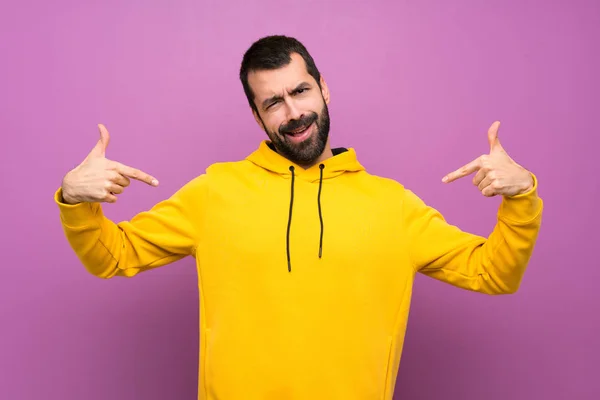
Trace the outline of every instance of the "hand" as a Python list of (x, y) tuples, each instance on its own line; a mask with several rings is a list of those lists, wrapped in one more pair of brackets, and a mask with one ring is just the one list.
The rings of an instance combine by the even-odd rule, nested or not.
[(497, 121), (492, 124), (488, 131), (488, 138), (490, 146), (490, 153), (481, 156), (457, 170), (445, 176), (441, 181), (449, 183), (477, 171), (473, 179), (473, 184), (478, 187), (482, 194), (487, 197), (498, 195), (508, 196), (508, 197), (527, 192), (533, 188), (534, 181), (531, 173), (511, 159), (501, 145), (498, 136), (498, 130), (501, 122)]
[(131, 178), (144, 182), (152, 186), (157, 186), (158, 182), (155, 178), (139, 170), (108, 159), (105, 156), (110, 137), (104, 125), (99, 124), (100, 138), (96, 145), (87, 156), (82, 163), (65, 175), (62, 184), (63, 200), (70, 205), (81, 202), (104, 202), (113, 203), (117, 201), (117, 195), (122, 193), (125, 187), (129, 186)]

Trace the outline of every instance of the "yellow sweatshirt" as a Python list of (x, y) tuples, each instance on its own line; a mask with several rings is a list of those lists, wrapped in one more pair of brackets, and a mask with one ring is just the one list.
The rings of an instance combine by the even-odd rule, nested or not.
[(105, 217), (99, 203), (68, 205), (63, 202), (60, 188), (54, 193), (67, 239), (85, 267), (97, 277), (132, 276), (191, 255), (196, 260), (200, 301), (199, 399), (222, 400), (347, 400), (392, 399), (403, 345), (415, 272), (420, 272), (464, 289), (490, 294), (515, 293), (531, 256), (541, 223), (542, 201), (537, 194), (537, 178), (531, 192), (503, 199), (498, 211), (498, 222), (488, 239), (464, 232), (445, 222), (442, 216), (397, 182), (369, 174), (358, 161), (354, 149), (336, 149), (333, 157), (306, 171), (279, 155), (265, 141), (244, 160), (211, 165), (204, 174), (192, 180), (170, 198), (118, 225)]

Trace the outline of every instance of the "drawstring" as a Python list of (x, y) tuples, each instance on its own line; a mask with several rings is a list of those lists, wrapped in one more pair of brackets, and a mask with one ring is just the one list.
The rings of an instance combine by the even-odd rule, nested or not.
[(319, 252), (319, 258), (323, 257), (322, 256), (322, 251), (323, 235), (324, 227), (321, 209), (321, 204), (320, 200), (322, 185), (324, 164), (319, 164), (320, 172), (319, 188), (318, 195), (318, 208), (321, 227), (320, 235)]
[[(288, 267), (288, 271), (291, 272), (290, 242), (290, 232), (291, 226), (294, 195), (295, 170), (294, 166), (290, 166), (289, 169), (291, 172), (291, 195), (290, 200), (288, 221), (286, 239), (286, 246)], [(322, 258), (323, 237), (324, 231), (324, 226), (321, 205), (321, 196), (323, 177), (324, 163), (319, 165), (320, 170), (320, 174), (318, 195), (317, 199), (319, 216), (321, 229), (320, 230), (319, 252), (318, 257)]]
[(288, 224), (287, 228), (286, 243), (287, 255), (288, 267), (288, 271), (291, 272), (290, 248), (289, 242), (290, 240), (290, 233), (292, 213), (294, 196), (294, 177), (295, 179), (294, 170), (295, 170), (294, 166), (290, 166), (289, 169), (292, 173), (291, 184), (291, 194), (289, 210)]

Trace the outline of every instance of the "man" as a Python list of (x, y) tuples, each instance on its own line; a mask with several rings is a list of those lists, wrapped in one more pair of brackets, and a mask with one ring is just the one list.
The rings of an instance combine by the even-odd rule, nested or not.
[(214, 164), (166, 200), (118, 225), (103, 216), (101, 202), (114, 203), (133, 178), (157, 186), (155, 177), (104, 157), (110, 136), (104, 126), (100, 125), (100, 139), (83, 163), (67, 174), (55, 195), (66, 237), (85, 267), (97, 277), (132, 276), (191, 255), (196, 259), (200, 298), (200, 332), (199, 399), (392, 399), (399, 364), (415, 275), (417, 271), (461, 288), (488, 294), (514, 293), (519, 287), (540, 229), (542, 209), (535, 176), (513, 161), (503, 149), (497, 136), (499, 124), (494, 122), (489, 131), (490, 152), (444, 178), (445, 183), (475, 173), (473, 180), (484, 196), (502, 196), (497, 225), (488, 238), (472, 235), (446, 223), (441, 215), (398, 182), (369, 174), (357, 159), (355, 149), (329, 147), (329, 88), (303, 45), (291, 37), (270, 36), (253, 43), (244, 56), (239, 74), (255, 119), (268, 136), (245, 160)]

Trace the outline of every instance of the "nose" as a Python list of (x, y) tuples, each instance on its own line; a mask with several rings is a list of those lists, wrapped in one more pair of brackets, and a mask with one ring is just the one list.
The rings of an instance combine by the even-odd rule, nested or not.
[(288, 120), (298, 120), (304, 115), (294, 103), (293, 101), (289, 101), (287, 105), (288, 113), (287, 118), (288, 116)]

